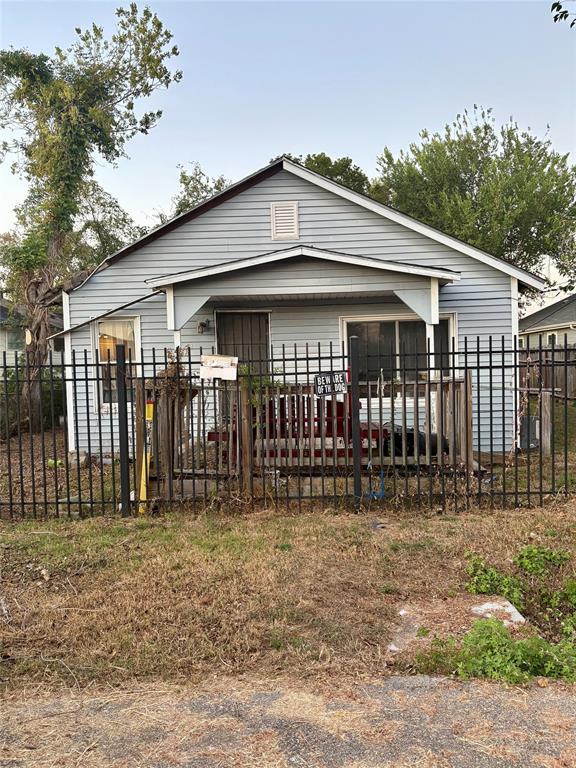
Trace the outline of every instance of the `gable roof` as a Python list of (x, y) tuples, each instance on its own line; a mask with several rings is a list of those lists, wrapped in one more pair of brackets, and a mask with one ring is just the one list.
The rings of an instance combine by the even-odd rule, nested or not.
[(545, 287), (545, 280), (532, 273), (465, 243), (403, 213), (376, 201), (369, 197), (349, 189), (284, 157), (281, 157), (268, 165), (243, 179), (198, 205), (179, 215), (108, 257), (96, 268), (96, 272), (181, 225), (194, 219), (211, 209), (232, 198), (263, 180), (272, 176), (281, 171), (287, 171), (313, 184), (359, 205), (403, 226), (475, 259), (517, 279), (522, 284), (540, 290)]
[(519, 322), (520, 330), (524, 331), (540, 327), (560, 326), (572, 323), (576, 323), (576, 293), (570, 296), (562, 298), (553, 304), (543, 308), (525, 317), (521, 318)]
[(160, 276), (146, 280), (146, 283), (155, 288), (229, 273), (253, 267), (263, 266), (298, 257), (311, 257), (333, 262), (337, 262), (386, 271), (435, 278), (445, 281), (454, 281), (460, 279), (460, 275), (453, 271), (446, 269), (389, 261), (362, 256), (357, 256), (341, 252), (328, 250), (305, 245), (300, 245), (293, 247), (220, 264)]

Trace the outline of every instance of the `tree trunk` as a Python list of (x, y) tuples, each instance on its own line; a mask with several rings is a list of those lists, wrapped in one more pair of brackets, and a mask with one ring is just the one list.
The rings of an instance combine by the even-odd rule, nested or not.
[(61, 284), (57, 279), (57, 271), (53, 265), (59, 264), (64, 235), (52, 237), (48, 247), (48, 266), (28, 278), (25, 288), (25, 302), (27, 326), (30, 336), (30, 342), (26, 348), (20, 398), (21, 423), (27, 422), (31, 432), (38, 432), (42, 426), (42, 380), (49, 378), (43, 372), (48, 358), (50, 327), (50, 308), (59, 298), (63, 290), (72, 290), (83, 282), (89, 274), (89, 269), (78, 272)]
[(49, 240), (47, 266), (28, 281), (25, 291), (27, 326), (29, 337), (25, 355), (25, 367), (23, 373), (23, 384), (21, 392), (21, 416), (26, 419), (31, 432), (38, 432), (42, 427), (43, 414), (42, 399), (42, 383), (45, 365), (48, 358), (50, 327), (49, 308), (54, 302), (60, 292), (55, 279), (56, 270), (51, 266), (58, 263), (64, 236), (54, 236)]
[(46, 378), (43, 374), (48, 355), (48, 339), (50, 328), (48, 307), (37, 305), (28, 308), (28, 328), (31, 338), (30, 343), (26, 347), (21, 400), (21, 412), (28, 421), (30, 432), (39, 432), (42, 426), (42, 379)]

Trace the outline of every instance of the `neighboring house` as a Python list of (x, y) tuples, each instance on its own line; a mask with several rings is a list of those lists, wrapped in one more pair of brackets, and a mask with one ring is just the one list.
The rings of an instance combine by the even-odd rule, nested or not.
[[(14, 363), (14, 354), (25, 352), (26, 346), (26, 325), (24, 315), (8, 301), (0, 295), (0, 361), (5, 351), (8, 364)], [(50, 319), (51, 333), (58, 333), (63, 327), (62, 316), (51, 312)], [(51, 349), (55, 352), (63, 352), (63, 338), (55, 337), (51, 343)]]
[[(278, 355), (284, 343), (303, 354), (306, 343), (327, 353), (331, 342), (338, 350), (352, 332), (360, 336), (363, 349), (377, 350), (380, 345), (403, 345), (423, 353), (454, 336), (458, 348), (463, 349), (464, 339), (486, 351), (490, 334), (511, 344), (518, 331), (518, 294), (526, 288), (543, 289), (544, 281), (535, 276), (285, 159), (281, 158), (107, 258), (83, 284), (63, 297), (67, 358), (93, 361), (96, 350), (104, 361), (118, 342), (124, 342), (135, 360), (142, 352), (148, 360), (152, 349), (188, 347), (196, 360), (201, 347), (244, 357), (246, 348), (258, 357), (272, 347)], [(108, 411), (115, 398), (113, 382), (98, 392), (92, 384), (68, 395), (69, 444), (85, 450), (96, 410)], [(505, 438), (509, 442), (513, 427), (511, 399), (506, 397)], [(504, 388), (491, 378), (495, 402)]]
[(25, 333), (22, 316), (16, 311), (6, 299), (0, 296), (0, 357), (5, 352), (9, 360), (13, 359), (14, 353), (23, 351), (25, 347)]
[(576, 345), (576, 293), (558, 300), (553, 304), (547, 306), (519, 320), (519, 335), (520, 345), (525, 348), (537, 348), (541, 342), (543, 346), (551, 346), (553, 342), (556, 347), (562, 347), (565, 343), (569, 345)]

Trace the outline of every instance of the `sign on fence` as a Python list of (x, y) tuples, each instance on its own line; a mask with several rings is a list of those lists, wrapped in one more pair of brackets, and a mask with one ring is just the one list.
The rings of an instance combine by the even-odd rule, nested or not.
[(314, 393), (318, 396), (330, 396), (332, 395), (346, 393), (347, 389), (347, 376), (346, 372), (330, 372), (317, 375), (314, 378)]
[(221, 355), (201, 355), (200, 379), (218, 379), (234, 381), (237, 379), (238, 361), (238, 357)]

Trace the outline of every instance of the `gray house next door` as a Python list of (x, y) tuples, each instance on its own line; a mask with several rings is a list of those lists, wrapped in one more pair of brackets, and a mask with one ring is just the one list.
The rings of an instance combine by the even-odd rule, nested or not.
[(251, 363), (254, 370), (263, 372), (268, 371), (269, 346), (269, 316), (267, 312), (233, 312), (219, 311), (216, 317), (217, 339), (218, 354), (238, 356), (240, 364), (245, 363)]

